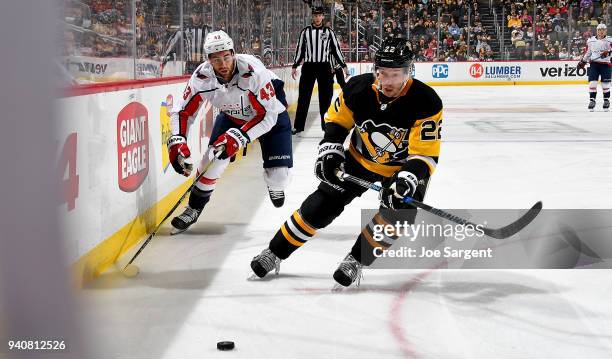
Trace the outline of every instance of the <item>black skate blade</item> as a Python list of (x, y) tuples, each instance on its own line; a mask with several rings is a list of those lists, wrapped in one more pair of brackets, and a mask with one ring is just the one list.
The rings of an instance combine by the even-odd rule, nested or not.
[(258, 278), (262, 278), (266, 276), (268, 272), (261, 266), (259, 262), (255, 261), (252, 261), (250, 265), (252, 270), (254, 273)]
[(334, 280), (339, 284), (344, 287), (349, 287), (352, 283), (352, 282), (351, 278), (347, 276), (343, 273), (340, 271), (335, 271), (333, 275)]
[(172, 236), (185, 232), (188, 228), (182, 229), (181, 229), (174, 227), (173, 226), (170, 232), (171, 237)]
[(283, 206), (284, 204), (284, 197), (283, 199), (277, 200), (271, 200), (272, 203), (275, 208), (279, 208)]

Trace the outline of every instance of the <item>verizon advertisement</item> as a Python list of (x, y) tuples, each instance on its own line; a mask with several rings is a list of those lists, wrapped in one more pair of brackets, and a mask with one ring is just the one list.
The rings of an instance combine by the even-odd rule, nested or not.
[(562, 65), (554, 64), (550, 67), (548, 64), (544, 64), (539, 68), (541, 77), (544, 78), (587, 78), (587, 68), (579, 69), (577, 68), (576, 64), (566, 63)]

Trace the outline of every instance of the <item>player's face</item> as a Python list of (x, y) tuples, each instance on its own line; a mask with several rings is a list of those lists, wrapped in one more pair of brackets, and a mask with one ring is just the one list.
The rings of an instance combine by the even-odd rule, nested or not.
[(324, 16), (323, 14), (314, 14), (313, 17), (313, 21), (316, 26), (320, 26), (322, 23)]
[(607, 33), (607, 29), (597, 29), (597, 35), (599, 38), (603, 38), (605, 37)]
[(385, 96), (390, 97), (397, 97), (400, 93), (404, 85), (409, 78), (408, 71), (404, 68), (391, 68), (379, 67), (376, 72), (376, 75), (382, 91)]
[(217, 52), (209, 55), (209, 60), (212, 65), (214, 70), (216, 74), (225, 79), (232, 76), (231, 75), (234, 68), (234, 64), (235, 58), (232, 52), (228, 50)]

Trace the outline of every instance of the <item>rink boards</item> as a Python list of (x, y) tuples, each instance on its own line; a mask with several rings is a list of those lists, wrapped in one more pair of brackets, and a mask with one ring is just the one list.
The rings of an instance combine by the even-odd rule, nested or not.
[[(64, 97), (57, 100), (57, 113), (61, 123), (55, 136), (58, 142), (57, 159), (58, 177), (64, 191), (57, 211), (65, 230), (65, 245), (68, 251), (70, 262), (74, 263), (78, 283), (89, 281), (107, 268), (126, 251), (152, 230), (187, 187), (188, 182), (169, 167), (165, 142), (170, 133), (167, 109), (183, 91), (186, 76), (161, 80), (151, 80), (87, 86), (71, 91)], [(415, 77), (434, 85), (504, 85), (546, 83), (564, 84), (587, 83), (583, 73), (575, 69), (575, 62), (554, 62), (434, 63), (419, 63), (415, 65)], [(212, 122), (214, 109), (206, 103), (198, 114), (189, 136), (189, 144), (196, 159), (207, 144)], [(297, 81), (291, 80), (289, 67), (273, 69), (285, 83), (289, 110), (294, 112), (297, 99)], [(349, 63), (350, 75), (371, 71), (373, 65), (365, 63)]]

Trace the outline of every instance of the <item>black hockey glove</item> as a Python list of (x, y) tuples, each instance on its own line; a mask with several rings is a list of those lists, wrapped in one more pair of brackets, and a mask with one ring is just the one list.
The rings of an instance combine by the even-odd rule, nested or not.
[(585, 61), (581, 60), (578, 63), (577, 68), (580, 69), (584, 69), (587, 63)]
[(402, 209), (411, 208), (411, 206), (403, 202), (403, 198), (407, 196), (412, 197), (416, 191), (418, 180), (414, 174), (408, 171), (400, 170), (391, 177), (383, 180), (382, 185), (383, 189), (379, 193), (379, 198), (382, 207), (392, 209)]
[(343, 145), (341, 143), (327, 142), (325, 140), (320, 143), (318, 150), (318, 157), (315, 166), (315, 174), (318, 179), (335, 187), (339, 186), (342, 182), (336, 174), (336, 171), (344, 168), (345, 157)]

